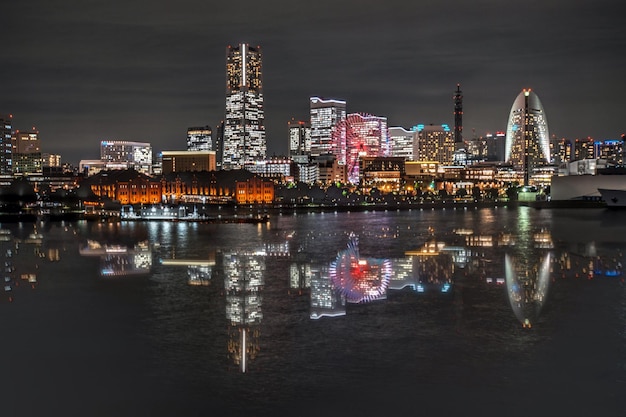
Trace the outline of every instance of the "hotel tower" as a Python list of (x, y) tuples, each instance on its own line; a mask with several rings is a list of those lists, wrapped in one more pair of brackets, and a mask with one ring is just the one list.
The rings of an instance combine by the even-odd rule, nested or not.
[(529, 185), (530, 177), (534, 169), (550, 163), (550, 150), (549, 135), (546, 115), (538, 96), (529, 89), (524, 89), (516, 98), (511, 109), (507, 126), (505, 148), (505, 160), (512, 163), (515, 169), (524, 172), (524, 185)]
[(266, 159), (266, 139), (265, 134), (262, 77), (262, 55), (260, 46), (253, 47), (247, 44), (243, 43), (235, 46), (228, 46), (226, 68), (227, 75), (226, 84), (226, 103), (224, 127), (222, 165), (222, 169), (242, 169), (245, 162)]

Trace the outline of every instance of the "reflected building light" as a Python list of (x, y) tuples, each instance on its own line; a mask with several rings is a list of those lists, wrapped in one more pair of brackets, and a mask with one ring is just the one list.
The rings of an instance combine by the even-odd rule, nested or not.
[(82, 256), (96, 256), (100, 258), (100, 275), (105, 277), (114, 276), (121, 276), (142, 274), (146, 274), (150, 273), (152, 266), (152, 252), (147, 242), (139, 242), (135, 246), (131, 247), (123, 245), (103, 245), (96, 241), (88, 239), (87, 243), (79, 248), (79, 254)]
[(471, 236), (466, 236), (465, 241), (467, 246), (472, 247), (493, 247), (494, 245), (493, 237), (486, 235), (473, 235)]
[(419, 279), (418, 271), (414, 269), (415, 264), (413, 257), (405, 257), (391, 260), (391, 266), (393, 273), (389, 281), (388, 288), (390, 290), (402, 290), (408, 288), (412, 289), (414, 291), (418, 291)]
[(60, 253), (58, 248), (49, 248), (47, 252), (47, 257), (49, 261), (54, 262), (60, 261)]
[(310, 263), (297, 263), (295, 262), (290, 264), (289, 271), (289, 285), (291, 289), (301, 289), (310, 288), (312, 272)]
[(458, 228), (460, 229), (455, 229), (454, 228), (453, 233), (461, 236), (468, 236), (473, 234), (474, 233), (472, 229), (462, 228)]
[(274, 243), (269, 243), (265, 244), (265, 247), (263, 251), (267, 256), (276, 257), (287, 257), (290, 255), (290, 251), (289, 242), (285, 241), (286, 242)]
[(266, 267), (264, 255), (259, 255), (259, 251), (249, 252), (243, 252), (223, 253), (224, 285), (226, 295), (226, 318), (230, 321), (228, 345), (227, 349), (231, 359), (239, 368), (241, 372), (246, 372), (250, 361), (254, 360), (260, 351), (259, 336), (259, 325), (263, 318), (262, 309), (262, 300), (261, 291), (263, 287)]
[(358, 238), (352, 233), (349, 238), (348, 246), (346, 250), (340, 252), (335, 260), (330, 264), (329, 273), (331, 280), (336, 288), (340, 290), (345, 297), (347, 302), (352, 303), (362, 303), (386, 298), (387, 286), (392, 275), (391, 262), (387, 259), (365, 258), (360, 257), (358, 246)]
[(440, 253), (446, 246), (444, 242), (430, 241), (425, 243), (422, 247), (416, 250), (408, 251), (405, 252), (405, 255), (410, 256), (436, 256), (440, 254)]
[(341, 293), (334, 285), (330, 277), (329, 267), (311, 267), (310, 304), (310, 318), (315, 320), (324, 317), (337, 317), (346, 315), (346, 302), (345, 298)]
[(499, 237), (497, 242), (499, 247), (500, 246), (515, 246), (516, 242), (515, 238), (512, 234), (508, 233), (504, 233), (499, 236)]
[(207, 265), (188, 265), (187, 268), (188, 284), (192, 286), (209, 286), (212, 274), (212, 267)]
[(535, 247), (541, 249), (551, 249), (554, 247), (550, 231), (543, 229), (541, 231), (534, 234), (533, 239), (535, 243)]
[(532, 265), (532, 269), (524, 262), (519, 262), (519, 259), (512, 256), (507, 253), (505, 256), (505, 273), (507, 293), (513, 312), (524, 328), (531, 328), (536, 321), (545, 302), (550, 282), (550, 275), (552, 254), (548, 253), (538, 260), (537, 264)]

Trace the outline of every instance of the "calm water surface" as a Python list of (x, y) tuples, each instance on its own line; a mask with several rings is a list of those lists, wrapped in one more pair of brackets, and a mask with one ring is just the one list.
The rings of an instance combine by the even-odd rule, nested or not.
[(2, 416), (266, 416), (474, 415), (515, 416), (626, 416), (626, 333), (626, 300), (622, 267), (626, 248), (626, 212), (599, 209), (543, 210), (524, 208), (500, 209), (305, 214), (272, 216), (268, 225), (153, 222), (1, 224), (0, 251), (4, 292), (0, 293), (1, 342), (0, 403)]

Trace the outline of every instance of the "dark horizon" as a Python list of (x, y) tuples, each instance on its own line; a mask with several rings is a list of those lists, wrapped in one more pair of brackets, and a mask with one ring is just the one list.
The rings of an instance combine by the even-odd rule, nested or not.
[(308, 9), (284, 0), (261, 5), (242, 1), (235, 15), (229, 6), (186, 0), (172, 4), (163, 1), (85, 2), (70, 0), (52, 3), (37, 0), (5, 4), (0, 21), (6, 35), (3, 51), (7, 64), (0, 68), (0, 112), (14, 114), (14, 129), (29, 129), (34, 125), (40, 132), (42, 151), (61, 154), (64, 163), (98, 158), (100, 140), (125, 140), (151, 143), (155, 152), (184, 149), (187, 127), (209, 125), (215, 130), (225, 111), (225, 53), (228, 45), (243, 42), (262, 46), (266, 129), (269, 156), (287, 153), (287, 124), (290, 119), (308, 120), (311, 95), (346, 100), (348, 113), (362, 112), (387, 117), (388, 125), (409, 128), (417, 123), (454, 125), (454, 91), (459, 83), (463, 92), (463, 130), (465, 139), (504, 129), (512, 102), (523, 88), (533, 88), (543, 103), (551, 135), (573, 139), (591, 136), (598, 140), (619, 138), (624, 130), (626, 84), (623, 80), (626, 40), (618, 1), (606, 0), (590, 4), (584, 1), (527, 2), (528, 13), (517, 5), (494, 1), (407, 4), (394, 0), (383, 2), (318, 2), (315, 8)]

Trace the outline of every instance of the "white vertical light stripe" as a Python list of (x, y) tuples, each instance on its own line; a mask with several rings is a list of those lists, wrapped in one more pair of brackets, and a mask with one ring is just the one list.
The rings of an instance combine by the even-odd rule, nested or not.
[(247, 50), (246, 45), (244, 42), (242, 45), (241, 43), (242, 63), (242, 85), (246, 87), (246, 56)]
[(246, 371), (246, 329), (243, 329), (242, 344), (242, 372), (245, 373)]

